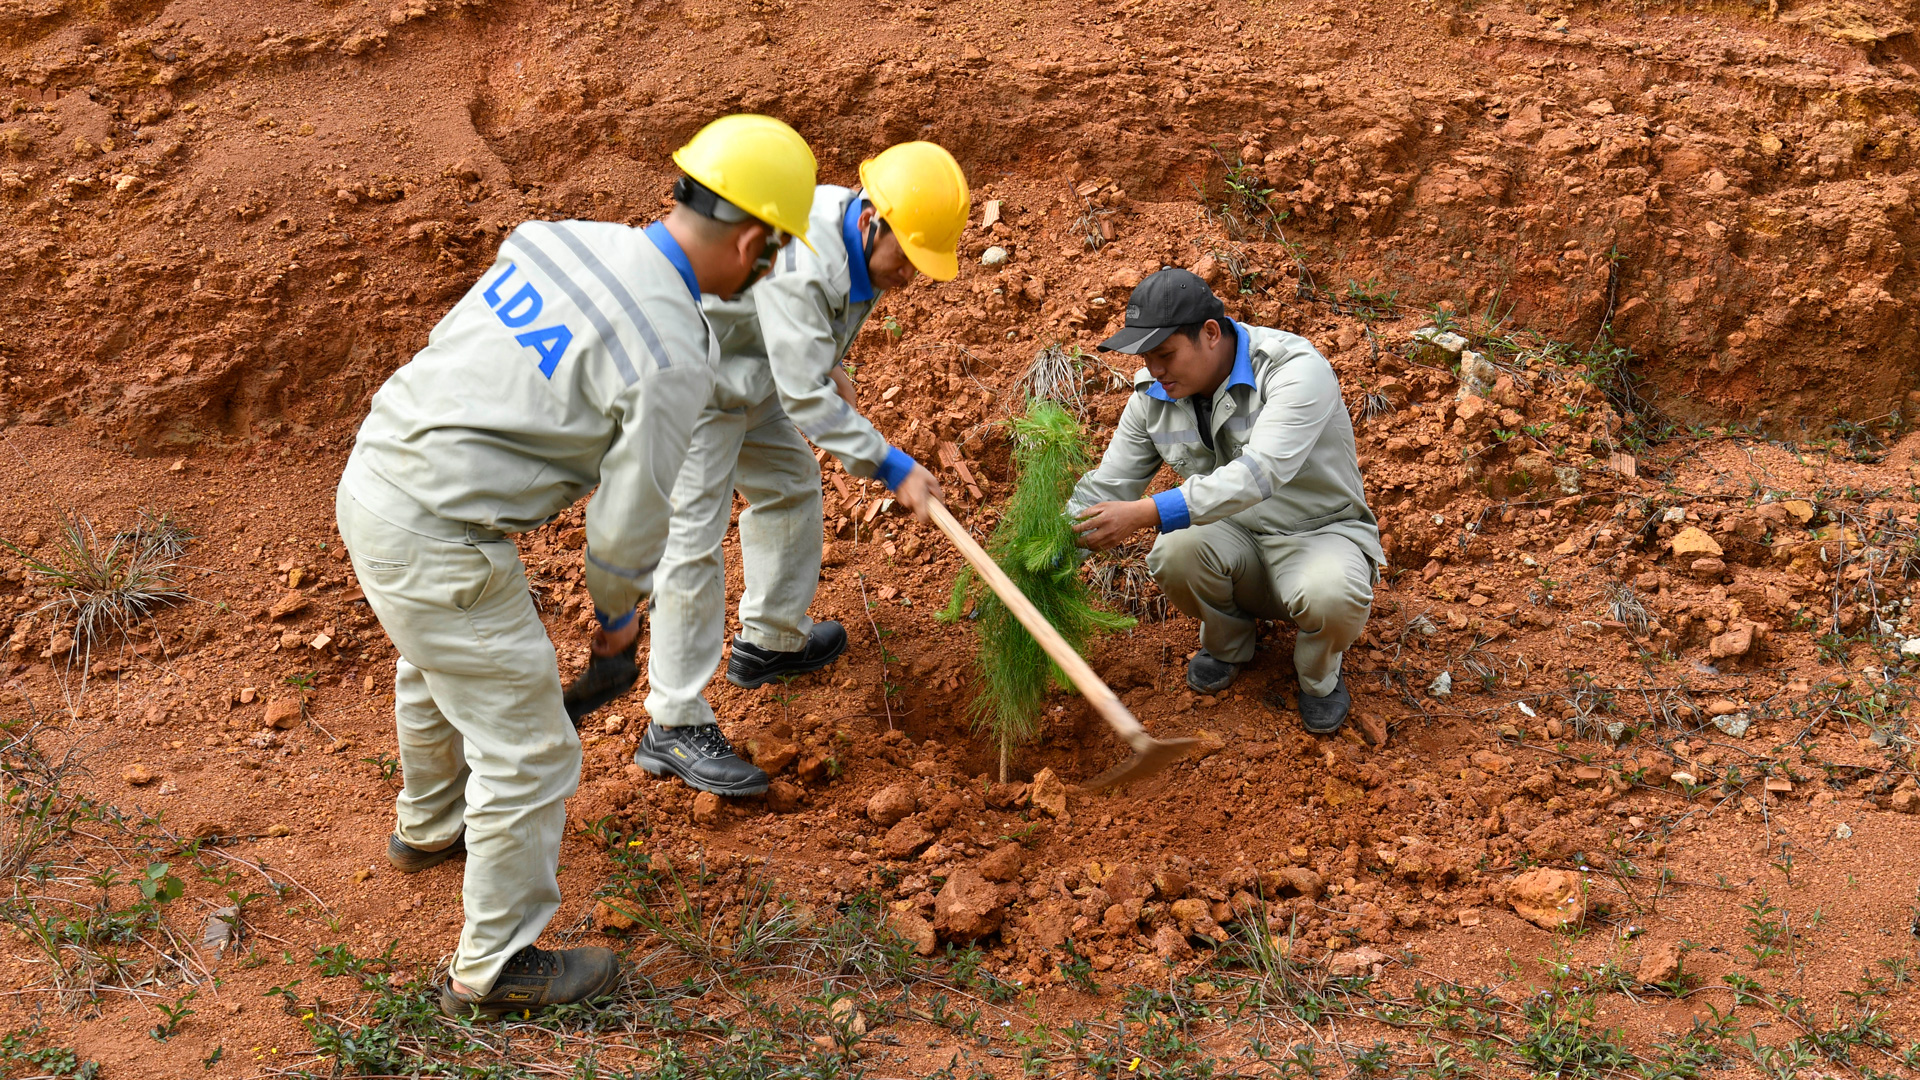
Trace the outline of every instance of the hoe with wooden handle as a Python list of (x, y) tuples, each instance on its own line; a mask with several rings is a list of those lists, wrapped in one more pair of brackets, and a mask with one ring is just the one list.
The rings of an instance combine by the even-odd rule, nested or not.
[(1199, 744), (1192, 738), (1158, 739), (1152, 737), (1124, 704), (1098, 676), (938, 500), (929, 507), (931, 517), (983, 579), (1095, 709), (1134, 751), (1132, 757), (1081, 785), (1086, 790), (1099, 790), (1149, 777), (1185, 757)]

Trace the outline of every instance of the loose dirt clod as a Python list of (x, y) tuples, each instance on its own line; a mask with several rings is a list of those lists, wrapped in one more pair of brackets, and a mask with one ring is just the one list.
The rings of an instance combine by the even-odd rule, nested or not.
[(1580, 876), (1569, 871), (1553, 869), (1538, 869), (1519, 875), (1506, 885), (1507, 902), (1517, 914), (1544, 929), (1557, 930), (1579, 925), (1586, 917), (1585, 885)]

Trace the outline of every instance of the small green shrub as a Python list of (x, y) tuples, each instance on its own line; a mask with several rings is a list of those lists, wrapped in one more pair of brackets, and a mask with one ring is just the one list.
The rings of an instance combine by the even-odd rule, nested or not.
[[(1004, 513), (985, 546), (990, 555), (1072, 647), (1080, 651), (1094, 634), (1131, 628), (1136, 620), (1095, 608), (1080, 574), (1074, 534), (1064, 509), (1075, 482), (1092, 463), (1091, 451), (1080, 424), (1057, 402), (1029, 398), (1024, 415), (1011, 419), (1017, 482)], [(1005, 781), (1010, 751), (1038, 735), (1042, 705), (1051, 685), (1067, 686), (1067, 680), (1006, 606), (968, 570), (961, 571), (942, 621), (961, 619), (971, 594), (978, 647), (976, 662), (983, 686), (973, 704), (976, 725), (990, 731), (999, 747), (1001, 780)]]

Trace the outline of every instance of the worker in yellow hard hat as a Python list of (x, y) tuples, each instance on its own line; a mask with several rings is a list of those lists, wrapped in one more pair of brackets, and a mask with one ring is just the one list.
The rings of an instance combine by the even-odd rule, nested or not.
[[(944, 282), (958, 275), (957, 247), (970, 215), (965, 175), (950, 153), (929, 142), (893, 146), (859, 166), (860, 189), (826, 185), (816, 189), (806, 249), (789, 248), (752, 293), (730, 302), (711, 297), (703, 304), (723, 348), (714, 397), (694, 427), (692, 445), (673, 492), (674, 516), (652, 603), (647, 710), (650, 722), (635, 761), (653, 774), (675, 774), (696, 788), (733, 796), (765, 791), (770, 777), (731, 753), (703, 693), (722, 656), (726, 610), (722, 548), (735, 490), (747, 501), (739, 521), (745, 581), (727, 678), (743, 688), (827, 667), (847, 648), (847, 634), (837, 622), (813, 623), (807, 613), (818, 585), (822, 553), (822, 498), (820, 468), (800, 433), (838, 458), (855, 476), (880, 478), (900, 504), (923, 517), (942, 490), (934, 475), (884, 438), (858, 410), (853, 383), (840, 363), (884, 291), (905, 286), (919, 273)], [(675, 748), (696, 738), (712, 753), (681, 756)]]
[(610, 995), (619, 980), (615, 956), (604, 947), (546, 951), (534, 945), (561, 902), (556, 875), (567, 800), (578, 784), (582, 754), (558, 677), (555, 652), (536, 610), (510, 534), (535, 529), (593, 490), (586, 512), (585, 582), (601, 622), (591, 649), (599, 658), (624, 658), (631, 673), (637, 602), (649, 594), (668, 535), (670, 481), (682, 469), (696, 421), (711, 398), (718, 348), (701, 307), (702, 297), (736, 296), (769, 267), (788, 236), (806, 240), (816, 178), (815, 158), (800, 136), (780, 121), (732, 115), (707, 126), (673, 157), (683, 171), (675, 210), (646, 229), (597, 222), (526, 222), (505, 238), (493, 264), (433, 330), (427, 345), (375, 394), (338, 489), (337, 519), (359, 586), (398, 652), (393, 686), (403, 780), (387, 857), (400, 873), (422, 872), (465, 851), (464, 928), (438, 1000), (448, 1015), (494, 1017)]

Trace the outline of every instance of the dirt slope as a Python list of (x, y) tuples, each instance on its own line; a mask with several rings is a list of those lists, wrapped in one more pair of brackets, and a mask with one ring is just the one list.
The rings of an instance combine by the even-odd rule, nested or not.
[[(1557, 337), (1585, 340), (1609, 317), (1680, 415), (1780, 421), (1878, 415), (1914, 381), (1915, 111), (1912, 10), (1864, 3), (1791, 3), (1776, 11), (1660, 4), (1624, 12), (1383, 4), (994, 4), (531, 4), (83, 3), (45, 0), (0, 8), (4, 251), (8, 418), (77, 419), (139, 449), (349, 424), (371, 391), (489, 259), (505, 228), (532, 215), (648, 220), (666, 188), (665, 153), (712, 115), (737, 108), (779, 112), (812, 139), (829, 178), (848, 182), (859, 159), (898, 139), (930, 136), (952, 146), (977, 181), (1117, 179), (1122, 236), (1130, 207), (1217, 191), (1229, 166), (1286, 212), (1284, 230), (1325, 285), (1375, 279), (1409, 303), (1493, 308)], [(1024, 227), (1009, 274), (1048, 278), (1072, 214)], [(1057, 323), (1014, 310), (983, 313), (992, 339), (1058, 334)], [(1256, 290), (1278, 297), (1293, 290), (1290, 257), (1252, 265)]]

